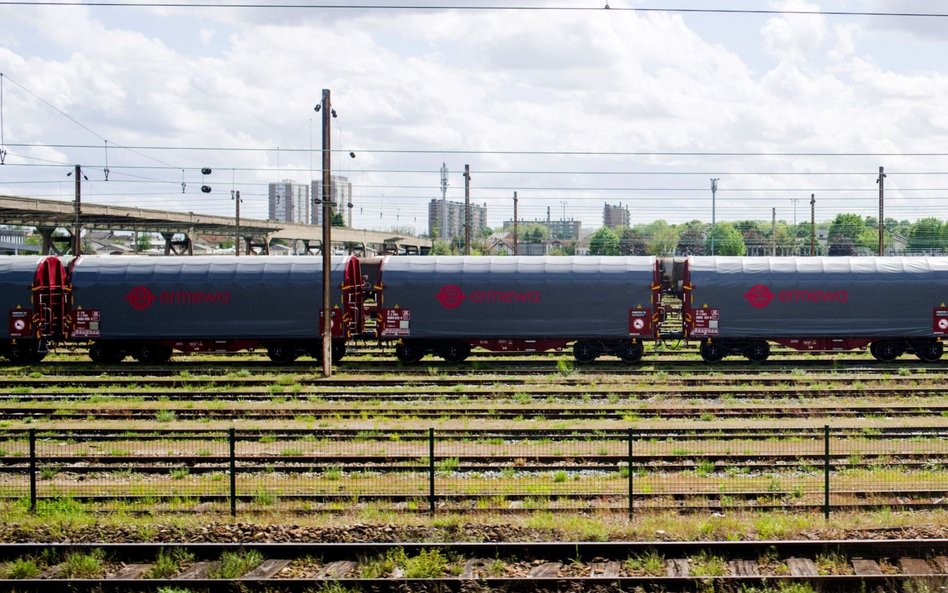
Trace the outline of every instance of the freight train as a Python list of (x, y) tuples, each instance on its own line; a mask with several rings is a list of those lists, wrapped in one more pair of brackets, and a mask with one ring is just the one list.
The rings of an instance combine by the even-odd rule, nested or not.
[[(351, 341), (368, 339), (392, 346), (401, 363), (414, 363), (431, 354), (457, 364), (467, 358), (473, 348), (507, 352), (541, 352), (571, 348), (576, 361), (587, 363), (607, 354), (631, 363), (641, 360), (647, 343), (677, 338), (697, 343), (703, 360), (714, 363), (734, 354), (760, 363), (768, 358), (772, 343), (807, 352), (867, 349), (879, 361), (890, 361), (908, 352), (929, 363), (941, 359), (948, 323), (948, 258), (750, 257), (474, 257), (392, 256), (373, 259), (348, 256), (331, 258), (331, 350), (334, 361), (343, 358)], [(0, 311), (7, 311), (8, 322), (0, 335), (0, 354), (18, 364), (41, 361), (50, 348), (63, 343), (84, 346), (94, 362), (117, 363), (129, 356), (146, 363), (166, 362), (174, 352), (229, 352), (264, 349), (274, 362), (286, 363), (302, 356), (322, 357), (322, 259), (307, 257), (81, 257), (0, 257)]]

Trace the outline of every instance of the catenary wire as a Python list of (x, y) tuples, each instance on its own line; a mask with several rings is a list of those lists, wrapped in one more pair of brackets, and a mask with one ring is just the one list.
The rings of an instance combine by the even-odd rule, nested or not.
[(109, 2), (77, 0), (66, 1), (12, 0), (0, 0), (0, 5), (27, 6), (76, 6), (118, 8), (247, 9), (283, 9), (385, 11), (409, 10), (414, 11), (443, 11), (447, 10), (473, 12), (569, 12), (578, 13), (609, 12), (703, 14), (726, 15), (755, 15), (889, 17), (912, 18), (948, 18), (948, 13), (931, 12), (883, 11), (788, 9), (697, 8), (683, 7), (610, 7), (607, 0), (603, 6), (574, 6), (484, 5), (468, 4), (464, 5), (382, 4), (257, 3), (209, 2), (149, 2), (143, 1)]

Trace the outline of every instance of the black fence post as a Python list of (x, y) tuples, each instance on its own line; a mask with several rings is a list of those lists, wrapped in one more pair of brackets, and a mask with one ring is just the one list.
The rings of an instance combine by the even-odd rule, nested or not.
[(36, 483), (37, 477), (36, 439), (36, 429), (31, 428), (29, 431), (29, 469), (30, 491), (30, 514), (35, 513), (37, 504), (37, 487)]
[(828, 425), (824, 425), (824, 510), (824, 519), (828, 520), (830, 513), (830, 431)]
[(230, 512), (232, 517), (236, 517), (236, 432), (235, 428), (229, 428), (229, 452), (230, 474)]
[(429, 427), (429, 472), (429, 514), (434, 517), (435, 509), (435, 452), (434, 429)]
[(633, 459), (633, 428), (628, 428), (628, 452), (627, 456), (628, 474), (628, 515), (629, 521), (633, 521), (633, 505), (634, 501), (633, 494), (633, 480), (634, 476)]

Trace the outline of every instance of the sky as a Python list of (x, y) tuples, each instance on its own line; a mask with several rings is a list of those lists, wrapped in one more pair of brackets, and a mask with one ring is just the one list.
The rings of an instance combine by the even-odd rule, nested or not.
[[(513, 217), (513, 191), (517, 191), (521, 219), (580, 219), (586, 233), (600, 227), (605, 203), (628, 206), (632, 222), (745, 219), (807, 222), (814, 193), (817, 220), (830, 220), (838, 211), (877, 216), (879, 167), (885, 167), (885, 216), (900, 219), (948, 215), (948, 4), (939, 0), (611, 0), (527, 0), (412, 0), (354, 0), (265, 3), (240, 8), (241, 0), (160, 6), (128, 0), (126, 6), (48, 5), (0, 1), (0, 151), (0, 194), (71, 201), (73, 165), (83, 166), (82, 201), (223, 215), (234, 214), (233, 191), (241, 191), (241, 217), (267, 218), (267, 183), (286, 180), (302, 183), (321, 178), (322, 113), (313, 111), (327, 88), (337, 117), (331, 120), (332, 171), (353, 183), (353, 227), (378, 230), (407, 229), (426, 234), (428, 201), (441, 197), (440, 166), (448, 168), (448, 200), (464, 200), (463, 166), (471, 166), (471, 202), (487, 206), (489, 223), (496, 227)], [(780, 11), (763, 14), (674, 11), (687, 8)], [(864, 13), (927, 13), (924, 17)], [(719, 179), (712, 209), (711, 178)]]

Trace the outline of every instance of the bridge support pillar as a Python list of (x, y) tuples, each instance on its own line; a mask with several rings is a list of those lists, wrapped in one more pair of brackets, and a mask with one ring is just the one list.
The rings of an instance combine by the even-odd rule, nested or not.
[(258, 241), (252, 236), (244, 236), (243, 238), (245, 247), (244, 252), (249, 255), (269, 255), (269, 238), (264, 237), (262, 241)]
[(53, 255), (60, 256), (72, 253), (72, 234), (57, 236), (53, 236), (58, 227), (36, 227), (37, 232), (39, 232), (41, 237), (41, 255)]
[(168, 232), (160, 232), (165, 241), (164, 255), (193, 255), (193, 244), (188, 234), (182, 233), (184, 238), (180, 240), (175, 240), (174, 237), (180, 233)]
[(320, 255), (322, 252), (320, 240), (300, 239), (297, 243), (302, 245), (302, 250), (296, 250), (301, 251), (300, 255)]

